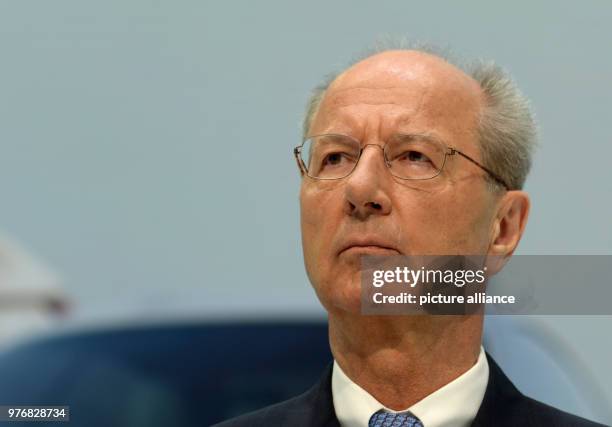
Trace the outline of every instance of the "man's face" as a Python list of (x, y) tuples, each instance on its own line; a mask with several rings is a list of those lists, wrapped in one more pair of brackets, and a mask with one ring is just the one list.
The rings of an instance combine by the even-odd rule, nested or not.
[[(369, 146), (364, 150), (355, 170), (349, 176), (339, 180), (325, 181), (303, 177), (300, 195), (302, 239), (306, 270), (319, 298), (328, 310), (345, 310), (356, 313), (360, 311), (360, 255), (428, 255), (483, 254), (487, 252), (491, 238), (495, 198), (487, 186), (480, 169), (458, 156), (449, 157), (441, 174), (433, 179), (421, 181), (406, 181), (393, 177), (385, 164), (382, 149)], [(334, 133), (347, 135), (365, 144), (383, 145), (396, 134), (428, 134), (480, 161), (476, 131), (482, 96), (477, 83), (456, 68), (430, 55), (407, 51), (392, 51), (373, 56), (355, 65), (338, 77), (327, 91), (311, 126), (310, 135)]]

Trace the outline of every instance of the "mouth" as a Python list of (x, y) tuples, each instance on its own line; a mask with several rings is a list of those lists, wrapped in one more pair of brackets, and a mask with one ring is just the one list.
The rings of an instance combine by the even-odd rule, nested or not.
[(342, 245), (338, 255), (348, 254), (357, 255), (355, 254), (364, 255), (396, 255), (400, 254), (400, 251), (386, 242), (379, 239), (367, 238), (363, 238), (361, 239), (353, 239), (349, 240)]
[(388, 247), (376, 245), (354, 245), (346, 248), (341, 251), (340, 255), (344, 254), (365, 255), (396, 255), (401, 254), (396, 249)]

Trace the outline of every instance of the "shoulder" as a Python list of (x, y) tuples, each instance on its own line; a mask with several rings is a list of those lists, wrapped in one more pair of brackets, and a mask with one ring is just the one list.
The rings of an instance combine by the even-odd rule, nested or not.
[(330, 364), (319, 381), (311, 389), (296, 397), (232, 419), (215, 425), (214, 427), (258, 427), (281, 426), (302, 427), (311, 426), (340, 427), (334, 412), (331, 390), (331, 383), (332, 365)]
[(487, 356), (490, 369), (489, 380), (483, 401), (475, 420), (473, 426), (482, 427), (493, 425), (500, 426), (513, 426), (520, 425), (534, 427), (538, 426), (555, 427), (596, 427), (602, 425), (565, 412), (522, 394), (506, 376), (501, 369), (489, 355)]
[(524, 396), (525, 402), (525, 415), (531, 418), (531, 422), (527, 425), (540, 426), (569, 427), (602, 427), (603, 425), (577, 416), (563, 411), (526, 396)]

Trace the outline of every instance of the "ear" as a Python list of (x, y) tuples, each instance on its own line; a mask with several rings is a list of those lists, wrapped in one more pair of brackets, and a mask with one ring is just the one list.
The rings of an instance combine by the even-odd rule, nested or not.
[(493, 224), (489, 250), (489, 254), (501, 257), (505, 262), (511, 257), (519, 242), (526, 225), (530, 206), (530, 201), (528, 195), (524, 191), (513, 190), (505, 193), (498, 203), (497, 214)]

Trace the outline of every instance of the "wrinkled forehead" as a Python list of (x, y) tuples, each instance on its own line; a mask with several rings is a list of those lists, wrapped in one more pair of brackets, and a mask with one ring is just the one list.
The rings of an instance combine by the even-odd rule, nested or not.
[[(356, 112), (373, 113), (380, 112), (386, 121), (401, 123), (419, 118), (423, 126), (428, 126), (434, 123), (448, 127), (448, 132), (465, 132), (470, 128), (474, 128), (482, 103), (482, 93), (478, 83), (462, 71), (440, 58), (419, 52), (405, 51), (379, 54), (358, 63), (348, 69), (337, 77), (328, 88), (322, 101), (313, 125), (313, 131), (322, 130), (332, 122), (340, 121), (345, 122), (360, 118), (355, 116)], [(392, 126), (395, 123), (385, 123)]]

